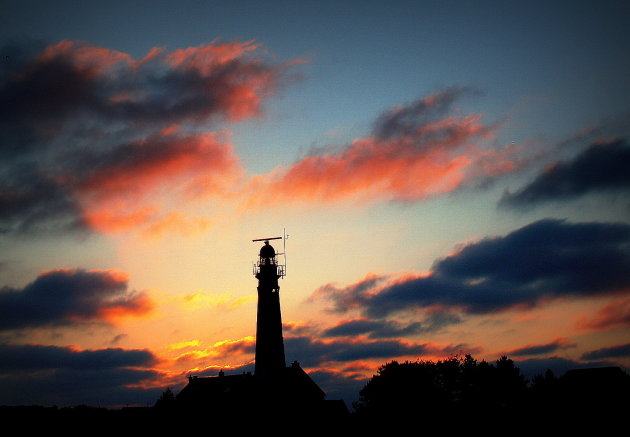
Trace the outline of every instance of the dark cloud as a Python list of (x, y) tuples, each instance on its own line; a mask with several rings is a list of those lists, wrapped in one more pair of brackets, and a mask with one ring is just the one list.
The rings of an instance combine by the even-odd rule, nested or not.
[(530, 183), (514, 193), (505, 192), (498, 205), (506, 207), (520, 207), (532, 205), (547, 201), (572, 199), (593, 192), (601, 192), (605, 191), (625, 193), (630, 192), (630, 146), (625, 138), (609, 142), (593, 144), (572, 160), (565, 162), (559, 162), (546, 169), (541, 173)]
[(456, 315), (443, 312), (433, 312), (426, 317), (422, 322), (415, 322), (404, 324), (389, 320), (358, 319), (343, 321), (332, 327), (325, 330), (322, 334), (325, 337), (340, 337), (361, 335), (365, 335), (371, 338), (390, 338), (410, 336), (422, 333), (433, 332), (451, 324), (457, 323), (461, 320)]
[[(380, 138), (387, 140), (407, 135), (412, 135), (418, 133), (419, 129), (428, 127), (427, 125), (443, 116), (449, 112), (455, 102), (459, 100), (465, 94), (477, 93), (469, 88), (452, 86), (445, 90), (417, 100), (406, 105), (397, 106), (384, 113), (377, 118), (373, 125), (373, 135)], [(442, 130), (436, 131), (441, 136), (448, 136), (448, 131)]]
[(152, 303), (144, 293), (127, 292), (127, 276), (119, 272), (111, 271), (93, 271), (64, 269), (44, 272), (34, 281), (21, 289), (5, 287), (0, 290), (0, 330), (8, 330), (49, 326), (68, 326), (85, 322), (109, 322), (111, 318), (121, 315), (141, 315), (152, 309)]
[(30, 234), (35, 233), (88, 231), (88, 227), (82, 218), (81, 210), (79, 205), (67, 188), (54, 179), (51, 175), (47, 175), (31, 165), (11, 167), (5, 170), (4, 176), (0, 181), (0, 233)]
[(93, 350), (77, 350), (65, 347), (37, 345), (0, 344), (0, 373), (17, 372), (30, 372), (55, 369), (66, 369), (78, 371), (92, 370), (97, 371), (113, 368), (150, 366), (156, 364), (157, 360), (155, 356), (147, 350), (127, 350), (116, 348)]
[[(245, 55), (258, 47), (254, 44), (233, 42), (222, 44), (211, 44), (170, 52), (156, 48), (144, 59), (134, 60), (127, 54), (75, 41), (63, 41), (36, 52), (30, 47), (24, 47), (18, 61), (6, 66), (0, 85), (0, 118), (6, 126), (24, 128), (24, 132), (38, 132), (38, 139), (47, 139), (69, 121), (79, 119), (115, 123), (154, 123), (162, 126), (185, 121), (206, 121), (213, 117), (237, 119), (258, 114), (262, 99), (273, 92), (288, 69), (288, 65), (273, 65)], [(25, 152), (15, 148), (15, 143), (2, 142), (2, 151)], [(21, 48), (13, 47), (14, 52)]]
[(331, 283), (326, 284), (316, 290), (310, 299), (317, 299), (321, 297), (329, 298), (333, 304), (332, 311), (340, 313), (346, 312), (354, 308), (360, 307), (364, 295), (378, 286), (382, 283), (387, 280), (387, 276), (369, 275), (363, 279), (354, 284), (341, 288)]
[(506, 352), (505, 355), (510, 356), (517, 356), (546, 355), (565, 349), (574, 347), (577, 345), (563, 338), (559, 338), (548, 343), (537, 345), (529, 345)]
[(617, 358), (623, 358), (630, 357), (630, 343), (618, 345), (599, 349), (588, 352), (582, 355), (582, 360), (614, 359)]
[(362, 335), (367, 335), (372, 338), (391, 338), (415, 334), (422, 331), (422, 325), (417, 322), (406, 325), (402, 325), (397, 322), (382, 320), (356, 319), (354, 320), (344, 321), (331, 328), (328, 329), (323, 332), (324, 337), (338, 337)]
[(365, 341), (347, 340), (321, 341), (306, 336), (285, 338), (285, 346), (287, 361), (297, 360), (307, 367), (313, 367), (329, 362), (349, 362), (358, 360), (379, 359), (384, 360), (410, 356), (415, 358), (431, 354), (445, 355), (456, 354), (469, 347), (465, 345), (436, 346), (428, 343), (422, 344), (410, 343), (394, 339)]
[(450, 308), (473, 314), (480, 314), (534, 306), (545, 300), (566, 297), (600, 296), (627, 292), (630, 286), (630, 226), (619, 223), (570, 223), (562, 220), (546, 219), (525, 226), (502, 237), (489, 238), (470, 244), (457, 253), (436, 261), (429, 275), (397, 279), (379, 287), (341, 295), (345, 291), (337, 288), (333, 294), (326, 289), (319, 289), (314, 295), (330, 299), (337, 309), (361, 308), (369, 317), (383, 317), (393, 312), (417, 309)]
[(106, 406), (114, 405), (154, 403), (159, 395), (159, 390), (136, 388), (141, 382), (158, 378), (158, 374), (148, 368), (158, 361), (153, 354), (145, 350), (104, 349), (100, 350), (77, 350), (70, 348), (50, 346), (2, 344), (0, 348), (0, 405), (55, 405), (66, 406), (82, 404)]

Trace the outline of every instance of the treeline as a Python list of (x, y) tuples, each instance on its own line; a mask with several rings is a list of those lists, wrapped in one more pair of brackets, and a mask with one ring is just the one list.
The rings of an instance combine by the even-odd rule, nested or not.
[(478, 361), (468, 354), (438, 361), (390, 362), (381, 366), (360, 392), (360, 399), (353, 404), (358, 421), (376, 422), (385, 420), (393, 423), (425, 421), (448, 423), (508, 424), (560, 423), (568, 417), (597, 418), (610, 422), (626, 416), (630, 402), (630, 376), (617, 367), (575, 370), (558, 377), (550, 370), (529, 380), (525, 378), (514, 361), (504, 356), (495, 362)]
[(425, 432), (436, 432), (440, 435), (454, 435), (466, 431), (510, 431), (519, 434), (553, 430), (565, 436), (567, 431), (593, 431), (598, 435), (619, 425), (625, 426), (630, 405), (630, 376), (619, 367), (608, 367), (572, 370), (558, 377), (549, 370), (529, 380), (523, 376), (515, 362), (505, 356), (494, 362), (478, 361), (469, 354), (436, 361), (393, 361), (383, 364), (363, 388), (351, 414), (338, 414), (296, 402), (294, 410), (268, 402), (264, 405), (244, 403), (248, 408), (235, 407), (224, 411), (205, 408), (177, 408), (176, 398), (171, 390), (166, 390), (153, 407), (112, 410), (82, 406), (71, 408), (41, 407), (0, 407), (0, 421), (19, 424), (21, 430), (26, 431), (43, 426), (47, 429), (73, 427), (80, 430), (97, 429), (104, 431), (127, 430), (161, 432), (167, 430), (181, 433), (205, 430), (208, 424), (229, 424), (233, 430), (317, 430), (321, 432), (338, 431), (366, 432), (416, 429)]

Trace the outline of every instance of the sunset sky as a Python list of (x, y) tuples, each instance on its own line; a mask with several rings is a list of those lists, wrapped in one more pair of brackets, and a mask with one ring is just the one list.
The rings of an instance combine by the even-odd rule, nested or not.
[(571, 367), (611, 365), (630, 369), (630, 14), (629, 2), (371, 1), (5, 1), (0, 1), (0, 405), (151, 405), (167, 387), (178, 393), (190, 374), (202, 376), (253, 370), (257, 298), (252, 266), (261, 245), (251, 239), (286, 235), (287, 276), (280, 283), (287, 363), (297, 360), (332, 399), (356, 400), (361, 387), (380, 365), (392, 360), (435, 360), (466, 353), (491, 362), (507, 354), (528, 377), (551, 368), (558, 376)]

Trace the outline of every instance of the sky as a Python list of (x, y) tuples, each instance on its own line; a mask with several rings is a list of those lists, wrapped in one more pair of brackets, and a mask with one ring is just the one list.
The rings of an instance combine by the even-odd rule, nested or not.
[(490, 363), (507, 354), (527, 377), (551, 369), (558, 375), (571, 368), (614, 365), (630, 369), (630, 108), (628, 2), (370, 1), (126, 1), (0, 1), (0, 405), (152, 405), (167, 387), (178, 393), (190, 376), (253, 371), (257, 297), (252, 265), (261, 246), (252, 239), (288, 235), (274, 243), (287, 265), (280, 291), (287, 363), (298, 361), (332, 399), (344, 399), (349, 406), (378, 367), (390, 361), (438, 360), (466, 353)]

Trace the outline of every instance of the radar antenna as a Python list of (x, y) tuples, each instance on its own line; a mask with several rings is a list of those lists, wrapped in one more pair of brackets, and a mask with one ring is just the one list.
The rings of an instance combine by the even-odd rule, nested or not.
[[(286, 241), (289, 236), (286, 232), (286, 229), (283, 229), (283, 236), (262, 238), (253, 239), (252, 242), (258, 242), (263, 241), (267, 243), (272, 240), (276, 240), (283, 239), (283, 253), (277, 253), (274, 255), (278, 256), (283, 255), (283, 264), (278, 264), (278, 272), (280, 275), (280, 277), (284, 277), (286, 274), (286, 263), (287, 265), (286, 256)], [(258, 272), (257, 266), (255, 263), (254, 268), (254, 275)]]

